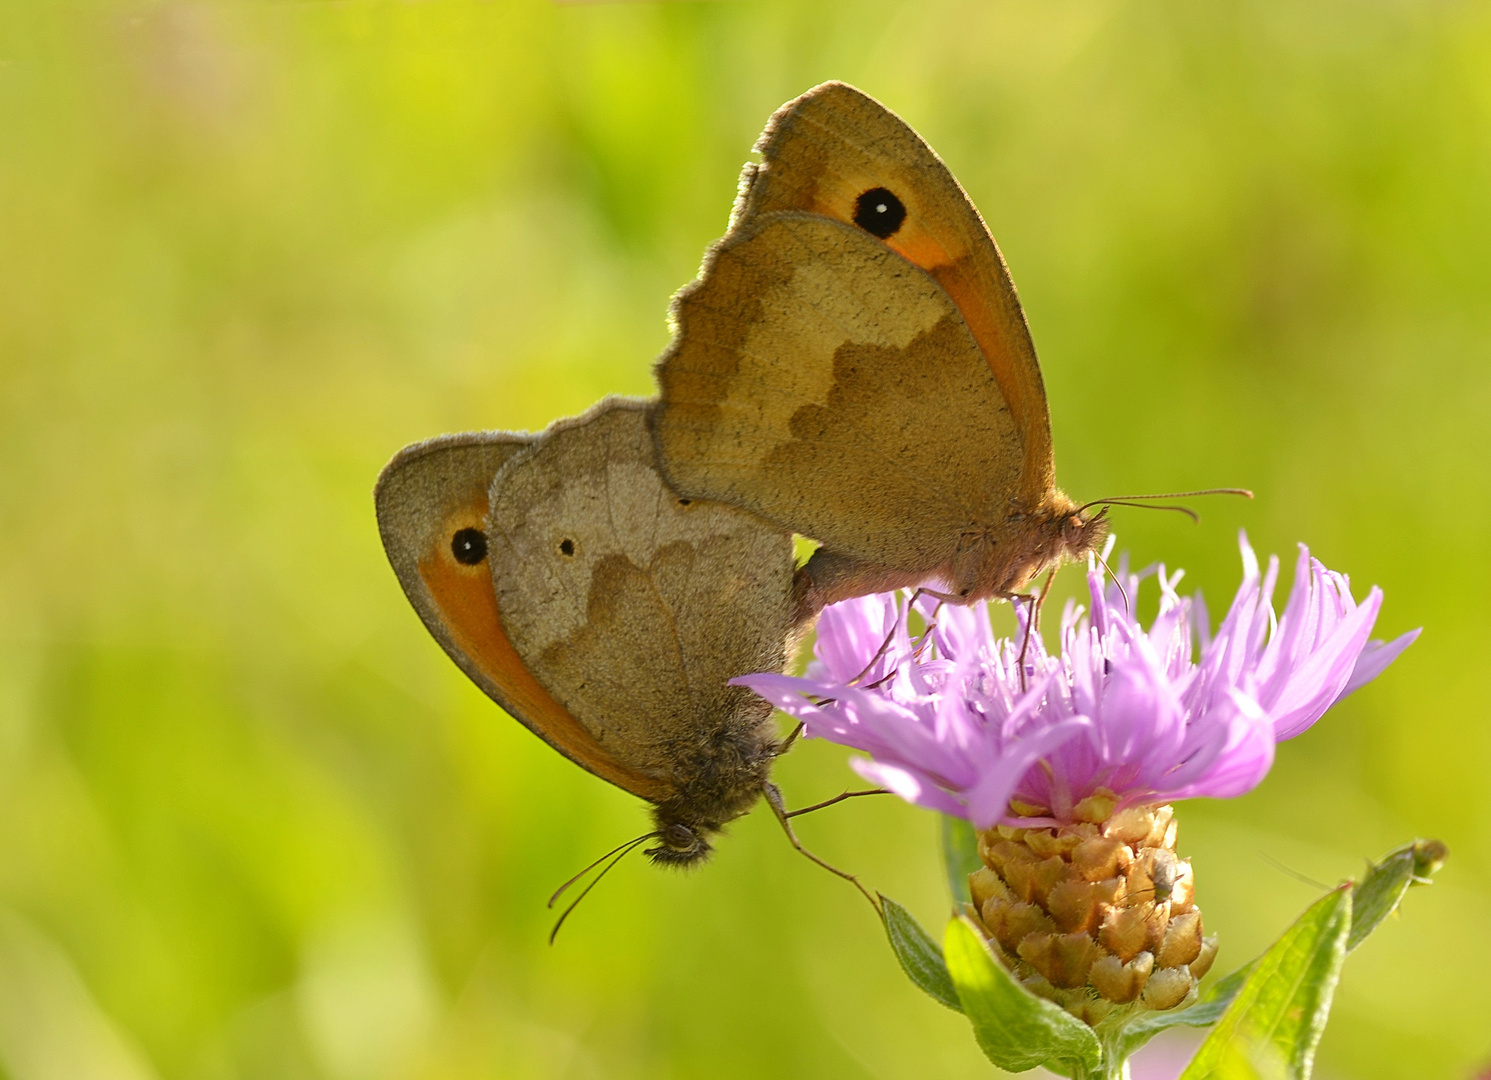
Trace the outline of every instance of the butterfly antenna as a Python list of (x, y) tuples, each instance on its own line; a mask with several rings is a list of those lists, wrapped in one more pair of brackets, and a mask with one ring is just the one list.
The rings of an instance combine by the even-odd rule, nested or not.
[(562, 884), (550, 897), (547, 906), (551, 909), (567, 890), (597, 866), (609, 859), (611, 860), (564, 910), (554, 925), (549, 936), (549, 944), (552, 945), (560, 929), (568, 917), (584, 898), (599, 882), (623, 857), (640, 844), (659, 835), (655, 830), (622, 844), (601, 856)]
[(1236, 495), (1250, 499), (1254, 498), (1253, 492), (1247, 489), (1235, 488), (1214, 488), (1186, 492), (1144, 495), (1129, 495), (1096, 499), (1079, 506), (1075, 512), (1079, 514), (1090, 507), (1100, 505), (1111, 505), (1172, 511), (1182, 513), (1199, 523), (1201, 516), (1188, 507), (1176, 505), (1152, 505), (1157, 500), (1188, 498), (1217, 494)]
[(659, 835), (655, 830), (623, 843), (600, 856), (559, 886), (547, 901), (547, 907), (552, 908), (566, 891), (598, 865), (618, 852)]
[(656, 832), (645, 832), (638, 837), (610, 850), (558, 888), (553, 896), (549, 898), (549, 907), (553, 907), (560, 894), (577, 882), (605, 859), (611, 859), (581, 891), (579, 897), (575, 897), (555, 921), (555, 927), (549, 933), (549, 944), (555, 943), (555, 938), (559, 936), (559, 930), (574, 909), (581, 906), (579, 902), (590, 895), (590, 890), (601, 883), (601, 879), (611, 873), (619, 862), (626, 858), (637, 845), (656, 836)]

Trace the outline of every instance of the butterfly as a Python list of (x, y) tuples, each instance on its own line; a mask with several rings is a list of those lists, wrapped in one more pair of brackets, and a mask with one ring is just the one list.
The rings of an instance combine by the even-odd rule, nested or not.
[(782, 747), (770, 722), (771, 706), (744, 689), (727, 684), (735, 675), (783, 669), (793, 646), (793, 545), (790, 536), (742, 510), (674, 493), (658, 473), (646, 402), (608, 398), (580, 417), (558, 421), (540, 434), (484, 432), (445, 436), (405, 447), (382, 471), (374, 497), (385, 551), (407, 596), (436, 640), (471, 679), (513, 717), (578, 766), (654, 804), (653, 861), (678, 865), (699, 862), (711, 852), (710, 837), (766, 794), (786, 825), (768, 770)]
[(674, 340), (655, 366), (660, 392), (652, 423), (662, 474), (680, 495), (721, 501), (820, 542), (797, 581), (797, 619), (807, 621), (826, 604), (858, 595), (935, 582), (946, 590), (932, 595), (959, 602), (1018, 595), (1042, 570), (1099, 548), (1108, 531), (1104, 513), (1078, 505), (1055, 486), (1049, 410), (1031, 338), (1002, 256), (975, 207), (938, 156), (898, 116), (852, 86), (831, 81), (778, 109), (757, 145), (761, 161), (746, 165), (727, 234), (707, 254), (698, 278), (674, 297)]

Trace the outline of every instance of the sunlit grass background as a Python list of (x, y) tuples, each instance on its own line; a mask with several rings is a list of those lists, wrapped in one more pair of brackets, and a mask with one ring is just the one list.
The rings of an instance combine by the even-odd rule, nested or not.
[[(1296, 540), (1387, 596), (1379, 632), (1426, 631), (1397, 667), (1281, 752), (1274, 775), (1243, 800), (1185, 807), (1181, 833), (1227, 971), (1267, 943), (1314, 894), (1265, 858), (1330, 883), (1413, 835), (1443, 837), (1451, 865), (1348, 963), (1319, 1067), (1326, 1077), (1466, 1077), (1491, 1058), (1491, 719), (1487, 708), (1491, 409), (1491, 9), (1467, 1), (1071, 0), (553, 5), (547, 3), (41, 0), (0, 6), (0, 1065), (7, 1079), (970, 1077), (989, 1075), (963, 1024), (903, 980), (866, 905), (789, 851), (767, 814), (740, 821), (705, 871), (684, 877), (623, 863), (550, 949), (545, 897), (583, 862), (644, 827), (643, 807), (555, 756), (469, 686), (408, 609), (379, 548), (369, 492), (380, 465), (404, 443), (450, 429), (539, 427), (610, 392), (648, 394), (668, 300), (724, 226), (740, 163), (773, 107), (827, 77), (853, 81), (900, 111), (941, 152), (984, 212), (1011, 265), (1045, 364), (1062, 485), (1082, 497), (1237, 483), (1258, 489), (1256, 503), (1208, 503), (1201, 528), (1169, 515), (1120, 514), (1119, 537), (1137, 558), (1185, 566), (1217, 607), (1237, 584), (1236, 529), (1290, 562)], [(868, 799), (804, 822), (809, 842), (937, 925), (945, 914), (930, 814)], [(830, 795), (852, 780), (840, 749), (811, 743), (781, 762), (777, 776), (797, 804)]]

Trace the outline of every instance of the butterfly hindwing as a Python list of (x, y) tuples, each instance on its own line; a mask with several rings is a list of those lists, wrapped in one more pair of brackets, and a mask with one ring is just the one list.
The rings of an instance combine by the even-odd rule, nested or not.
[(433, 636), (469, 677), (512, 716), (561, 753), (589, 771), (640, 796), (655, 799), (666, 796), (665, 784), (622, 765), (560, 704), (520, 658), (507, 633), (499, 610), (485, 531), (491, 482), (506, 462), (529, 446), (532, 436), (502, 432), (481, 432), (439, 437), (404, 449), (381, 473), (375, 496), (380, 531), (388, 557), (406, 594)]
[(514, 645), (563, 706), (626, 766), (680, 788), (692, 781), (697, 768), (696, 751), (740, 735), (747, 744), (756, 737), (771, 710), (749, 692), (726, 684), (733, 676), (783, 668), (788, 647), (793, 563), (791, 538), (749, 514), (717, 503), (681, 498), (665, 485), (657, 470), (643, 402), (611, 399), (584, 416), (556, 424), (501, 470), (493, 486), (489, 530), (497, 592)]

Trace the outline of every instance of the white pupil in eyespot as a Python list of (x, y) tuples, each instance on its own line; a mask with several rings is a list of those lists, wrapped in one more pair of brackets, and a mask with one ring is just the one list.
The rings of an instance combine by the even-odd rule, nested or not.
[(886, 213), (888, 209), (887, 204), (883, 203), (878, 203), (875, 208), (877, 213)]

